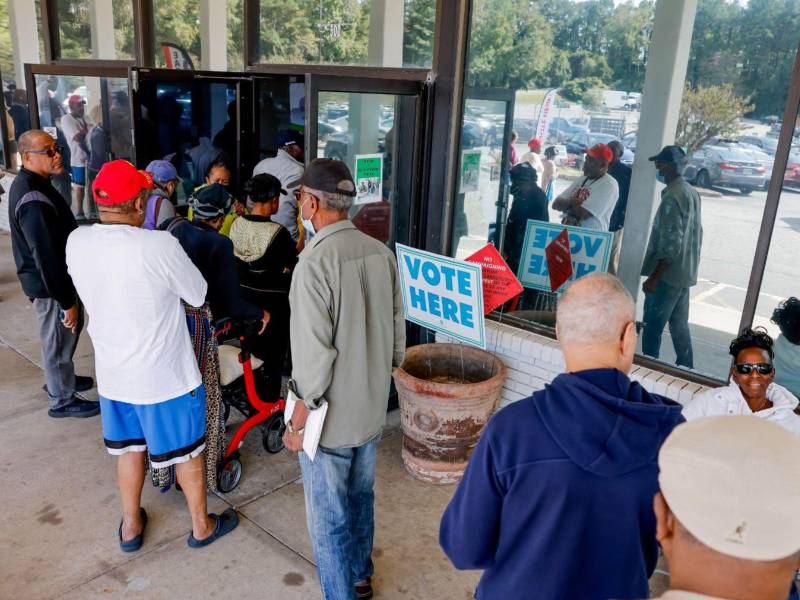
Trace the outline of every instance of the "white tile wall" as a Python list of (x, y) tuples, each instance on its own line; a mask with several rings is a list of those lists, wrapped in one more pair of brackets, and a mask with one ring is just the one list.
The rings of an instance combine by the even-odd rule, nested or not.
[[(495, 354), (504, 362), (508, 369), (508, 376), (504, 386), (501, 401), (501, 407), (529, 396), (541, 389), (556, 376), (565, 370), (564, 358), (557, 341), (501, 323), (486, 321), (487, 350)], [(631, 379), (638, 382), (648, 391), (666, 396), (683, 404), (687, 402), (696, 394), (705, 390), (702, 386), (645, 367), (634, 365), (630, 375)], [(436, 334), (436, 341), (456, 343), (456, 341), (443, 334)]]

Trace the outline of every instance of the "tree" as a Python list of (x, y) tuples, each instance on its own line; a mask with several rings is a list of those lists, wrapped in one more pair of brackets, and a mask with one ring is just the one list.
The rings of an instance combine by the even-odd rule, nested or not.
[(691, 154), (714, 137), (734, 135), (738, 130), (737, 120), (753, 109), (749, 97), (741, 97), (736, 95), (731, 84), (725, 84), (720, 86), (700, 87), (693, 89), (687, 85), (684, 91), (679, 117), (676, 143), (686, 148), (687, 154)]
[(472, 30), (468, 64), (468, 84), (477, 87), (496, 87), (516, 90), (525, 89), (544, 80), (552, 57), (552, 35), (550, 27), (539, 12), (527, 3), (514, 0), (475, 0), (473, 6)]
[(410, 66), (427, 68), (431, 66), (433, 54), (433, 45), (436, 10), (436, 3), (432, 0), (407, 0), (405, 12), (405, 23), (403, 53), (403, 60), (404, 66)]
[(583, 103), (584, 100), (589, 100), (590, 104), (594, 105), (598, 95), (591, 96), (593, 90), (603, 87), (603, 81), (596, 77), (588, 77), (586, 78), (576, 78), (564, 82), (559, 91), (560, 95), (570, 101)]
[(652, 1), (647, 0), (638, 5), (628, 4), (622, 4), (617, 7), (612, 18), (607, 25), (608, 48), (607, 57), (607, 62), (613, 74), (614, 85), (617, 89), (641, 92), (644, 84), (645, 68), (647, 61), (654, 10), (654, 5)]

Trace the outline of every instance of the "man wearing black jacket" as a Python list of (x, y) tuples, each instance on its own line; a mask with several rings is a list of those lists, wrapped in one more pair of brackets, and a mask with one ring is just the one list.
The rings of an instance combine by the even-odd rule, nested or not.
[(12, 249), (22, 289), (34, 305), (39, 322), (46, 390), (50, 399), (49, 415), (54, 418), (71, 417), (89, 417), (99, 414), (99, 404), (75, 398), (75, 392), (89, 390), (93, 384), (92, 378), (75, 376), (73, 358), (83, 324), (83, 311), (66, 267), (65, 249), (68, 236), (77, 226), (69, 205), (51, 184), (49, 177), (62, 174), (64, 170), (60, 148), (46, 131), (30, 130), (19, 137), (18, 147), (23, 166), (12, 184), (9, 195), (9, 221), (12, 237)]

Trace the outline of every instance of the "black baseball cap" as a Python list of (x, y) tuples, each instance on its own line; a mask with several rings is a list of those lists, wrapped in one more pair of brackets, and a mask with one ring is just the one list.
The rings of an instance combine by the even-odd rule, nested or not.
[(219, 183), (211, 183), (203, 186), (197, 189), (189, 199), (189, 203), (193, 210), (194, 218), (207, 219), (211, 219), (226, 214), (232, 204), (233, 198), (229, 192)]
[(356, 188), (350, 171), (344, 162), (328, 158), (317, 158), (308, 165), (300, 181), (301, 185), (324, 192), (356, 197)]
[(278, 139), (278, 147), (281, 148), (292, 145), (304, 146), (304, 137), (302, 133), (293, 129), (289, 129), (279, 132)]
[(249, 199), (255, 202), (267, 202), (279, 195), (287, 195), (286, 190), (282, 188), (278, 178), (270, 174), (257, 174), (245, 183), (244, 190)]
[(512, 182), (522, 182), (529, 181), (536, 182), (538, 179), (538, 174), (531, 164), (526, 161), (524, 161), (515, 165), (510, 169), (509, 174)]
[(658, 154), (649, 158), (649, 161), (653, 161), (660, 160), (660, 161), (677, 163), (686, 159), (686, 153), (682, 148), (676, 145), (669, 145), (662, 148)]

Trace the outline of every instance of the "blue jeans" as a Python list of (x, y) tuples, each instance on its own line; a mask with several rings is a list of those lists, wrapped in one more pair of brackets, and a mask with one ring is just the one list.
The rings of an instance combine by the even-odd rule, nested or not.
[(693, 368), (693, 356), (691, 338), (688, 322), (689, 314), (689, 288), (676, 288), (660, 280), (654, 293), (645, 295), (643, 315), (644, 323), (644, 330), (642, 338), (642, 351), (645, 356), (659, 357), (663, 328), (668, 324), (676, 355), (676, 364)]
[(312, 544), (324, 600), (353, 600), (355, 596), (354, 584), (373, 575), (372, 551), (374, 528), (374, 485), (377, 448), (381, 432), (361, 446), (346, 448), (319, 448), (312, 463), (304, 453), (299, 454), (304, 488), (307, 524)]

